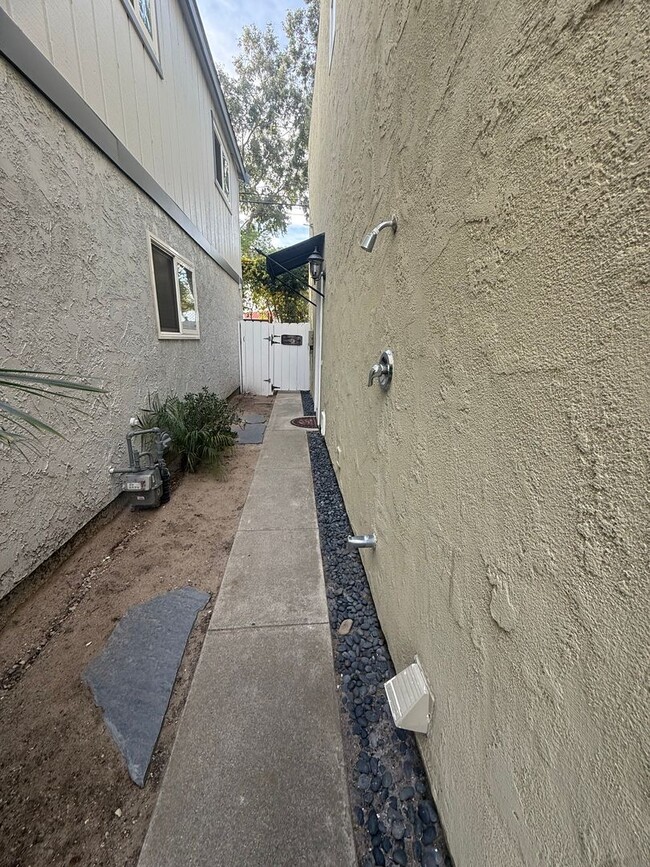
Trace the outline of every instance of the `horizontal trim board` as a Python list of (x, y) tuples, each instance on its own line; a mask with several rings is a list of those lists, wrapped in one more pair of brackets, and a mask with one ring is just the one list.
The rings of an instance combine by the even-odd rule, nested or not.
[(239, 284), (241, 279), (239, 274), (205, 237), (199, 229), (114, 134), (110, 129), (19, 28), (4, 10), (0, 9), (0, 53), (94, 144), (137, 186), (148, 196), (202, 248), (224, 272)]

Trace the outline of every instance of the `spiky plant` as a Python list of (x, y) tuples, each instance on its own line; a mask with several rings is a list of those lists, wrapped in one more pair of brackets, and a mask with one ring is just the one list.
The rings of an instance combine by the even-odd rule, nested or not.
[(80, 405), (85, 399), (79, 392), (102, 394), (106, 393), (104, 389), (85, 382), (76, 381), (69, 375), (43, 371), (33, 371), (9, 368), (0, 368), (0, 445), (7, 447), (14, 447), (24, 454), (23, 448), (34, 448), (37, 435), (45, 432), (63, 438), (63, 434), (39, 418), (19, 408), (7, 399), (1, 397), (3, 392), (12, 392), (30, 396), (40, 399), (56, 401), (65, 400), (77, 411), (81, 411)]
[(149, 406), (143, 410), (139, 420), (143, 428), (158, 427), (169, 434), (172, 440), (170, 449), (171, 455), (180, 458), (182, 467), (193, 473), (201, 466), (213, 468), (219, 464), (224, 452), (232, 446), (236, 437), (231, 431), (231, 426), (239, 422), (239, 418), (226, 401), (204, 388), (199, 394), (189, 393), (182, 399), (172, 394), (163, 401), (156, 396), (149, 397)]

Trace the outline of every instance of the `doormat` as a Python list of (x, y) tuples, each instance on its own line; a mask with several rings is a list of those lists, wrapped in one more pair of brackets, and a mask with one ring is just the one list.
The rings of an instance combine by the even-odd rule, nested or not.
[(303, 416), (291, 420), (291, 424), (299, 428), (308, 429), (318, 429), (318, 424), (317, 420), (315, 416)]

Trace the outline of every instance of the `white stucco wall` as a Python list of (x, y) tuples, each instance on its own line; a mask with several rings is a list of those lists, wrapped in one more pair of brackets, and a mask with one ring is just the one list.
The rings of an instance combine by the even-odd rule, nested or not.
[[(328, 444), (355, 532), (377, 532), (377, 550), (363, 554), (378, 612), (398, 668), (420, 658), (436, 699), (429, 734), (419, 740), (457, 867), (642, 866), (650, 853), (648, 669), (650, 638), (648, 528), (648, 357), (650, 261), (648, 251), (647, 4), (640, 2), (387, 2), (338, 0), (336, 46), (328, 69), (328, 2), (323, 2), (310, 151), (311, 201), (314, 232), (327, 232), (323, 388)], [(395, 353), (395, 378), (388, 394), (366, 387), (368, 371), (386, 346)], [(365, 231), (397, 212), (398, 234), (382, 233), (370, 256), (358, 246)]]
[[(80, 377), (95, 377), (109, 392), (105, 398), (89, 399), (83, 406), (86, 415), (71, 414), (66, 406), (30, 405), (65, 435), (65, 439), (40, 437), (40, 454), (26, 462), (14, 453), (0, 452), (0, 597), (67, 540), (116, 495), (118, 484), (106, 474), (109, 465), (124, 463), (128, 419), (146, 404), (147, 394), (196, 391), (205, 385), (225, 397), (239, 385), (238, 324), (241, 314), (240, 288), (192, 240), (4, 61), (0, 62), (0, 365), (48, 371), (61, 371)], [(201, 333), (200, 340), (158, 340), (147, 238), (148, 230), (194, 264)]]

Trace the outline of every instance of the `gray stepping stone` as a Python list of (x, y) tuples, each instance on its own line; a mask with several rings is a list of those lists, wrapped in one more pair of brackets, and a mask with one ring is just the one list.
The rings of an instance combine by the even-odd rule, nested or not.
[(126, 761), (131, 778), (138, 786), (142, 787), (170, 698), (175, 680), (189, 635), (199, 612), (209, 600), (210, 594), (185, 586), (131, 608), (116, 626), (103, 651), (89, 663), (83, 674), (83, 679), (90, 688), (96, 703), (102, 709), (105, 724)]
[(264, 415), (253, 413), (244, 413), (242, 417), (243, 421), (247, 424), (261, 424), (266, 422), (266, 419)]
[(266, 423), (258, 424), (246, 423), (243, 428), (235, 427), (233, 429), (237, 436), (236, 440), (237, 444), (261, 444), (263, 441), (264, 435), (266, 428)]

